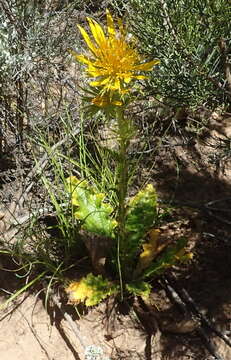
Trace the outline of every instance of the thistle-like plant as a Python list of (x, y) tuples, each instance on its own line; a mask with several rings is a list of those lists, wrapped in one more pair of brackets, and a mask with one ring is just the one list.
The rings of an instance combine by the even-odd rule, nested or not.
[(158, 275), (168, 267), (187, 258), (184, 251), (185, 242), (179, 242), (176, 246), (166, 250), (165, 255), (156, 260), (156, 256), (164, 249), (158, 245), (158, 231), (153, 229), (148, 241), (148, 233), (153, 227), (157, 218), (157, 199), (154, 187), (150, 183), (136, 194), (132, 199), (128, 200), (129, 170), (128, 149), (135, 132), (132, 120), (125, 115), (125, 111), (132, 98), (133, 87), (136, 80), (144, 80), (147, 76), (141, 73), (150, 70), (160, 62), (156, 59), (148, 62), (138, 52), (135, 46), (135, 41), (129, 41), (125, 27), (119, 18), (116, 25), (109, 11), (106, 15), (107, 25), (107, 35), (102, 27), (93, 19), (87, 18), (93, 40), (82, 26), (78, 27), (87, 45), (89, 53), (83, 55), (70, 50), (75, 59), (84, 64), (87, 77), (91, 78), (87, 95), (89, 106), (88, 111), (94, 113), (96, 109), (107, 114), (108, 117), (116, 119), (116, 127), (115, 131), (117, 144), (116, 160), (116, 186), (117, 206), (112, 206), (107, 199), (105, 194), (100, 193), (94, 185), (89, 183), (84, 179), (80, 180), (72, 176), (68, 179), (67, 184), (71, 199), (74, 215), (88, 236), (97, 235), (94, 241), (99, 242), (103, 239), (108, 239), (112, 245), (107, 247), (103, 254), (105, 258), (105, 266), (110, 269), (109, 276), (115, 277), (113, 285), (111, 280), (103, 279), (101, 275), (96, 276), (89, 274), (81, 280), (70, 284), (67, 291), (72, 302), (84, 301), (86, 305), (93, 305), (112, 293), (120, 292), (122, 299), (124, 291), (140, 296), (147, 297), (152, 287), (144, 280), (153, 274)]

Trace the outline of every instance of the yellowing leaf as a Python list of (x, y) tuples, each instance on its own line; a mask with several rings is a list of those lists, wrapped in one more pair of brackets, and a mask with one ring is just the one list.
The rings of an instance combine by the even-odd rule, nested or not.
[(65, 290), (69, 296), (69, 302), (75, 304), (77, 304), (81, 302), (85, 302), (86, 299), (91, 297), (93, 292), (93, 289), (89, 287), (88, 287), (82, 280), (78, 282), (72, 282)]
[(145, 243), (142, 245), (143, 249), (143, 251), (141, 252), (137, 266), (136, 273), (140, 273), (143, 269), (146, 269), (155, 258), (157, 254), (158, 246), (158, 241), (160, 230), (156, 229), (152, 229), (149, 233), (150, 236), (149, 241), (150, 242)]
[(181, 262), (186, 262), (192, 259), (194, 255), (192, 254), (194, 253), (188, 252), (190, 253), (185, 253), (185, 249), (183, 249), (179, 251), (175, 256), (176, 259)]
[[(152, 276), (157, 276), (163, 273), (168, 268), (177, 264), (178, 263), (183, 263), (191, 259), (192, 257), (192, 253), (186, 253), (185, 248), (187, 244), (187, 239), (183, 237), (179, 239), (178, 240), (175, 245), (169, 247), (154, 261), (148, 266), (148, 268), (143, 271), (142, 276), (144, 278)], [(164, 246), (168, 245), (168, 242), (164, 244), (167, 244)]]
[(126, 285), (126, 289), (132, 294), (136, 296), (140, 296), (143, 300), (148, 299), (149, 296), (152, 288), (152, 286), (146, 282), (142, 281), (137, 281), (127, 284)]
[(65, 290), (68, 295), (70, 304), (74, 304), (85, 303), (86, 306), (93, 306), (97, 304), (108, 296), (109, 296), (117, 292), (118, 290), (117, 286), (102, 277), (101, 275), (95, 276), (90, 272), (86, 277), (83, 277), (80, 281), (72, 282)]
[(148, 231), (152, 226), (155, 221), (157, 214), (157, 198), (156, 193), (154, 187), (149, 183), (145, 188), (137, 193), (128, 203), (126, 219), (125, 228), (127, 235), (127, 247), (126, 251), (129, 257), (134, 258), (136, 255), (141, 243)]

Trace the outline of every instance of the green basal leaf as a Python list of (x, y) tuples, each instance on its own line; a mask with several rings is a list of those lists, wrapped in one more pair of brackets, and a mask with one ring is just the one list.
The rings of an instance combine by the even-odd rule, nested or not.
[(69, 298), (69, 302), (73, 304), (77, 304), (81, 302), (88, 306), (93, 306), (99, 303), (108, 296), (109, 296), (118, 292), (118, 286), (114, 284), (107, 279), (103, 279), (102, 275), (94, 276), (91, 272), (85, 277), (83, 277), (80, 281), (76, 281), (69, 284), (69, 286), (65, 289), (67, 293)]
[(144, 190), (138, 192), (130, 201), (128, 205), (127, 215), (126, 218), (125, 229), (128, 235), (127, 247), (127, 251), (130, 257), (134, 257), (138, 250), (140, 244), (143, 238), (146, 233), (152, 226), (156, 218), (157, 214), (157, 198), (155, 188), (149, 183)]
[(147, 299), (149, 296), (152, 288), (151, 285), (146, 282), (142, 281), (136, 281), (138, 282), (134, 282), (127, 284), (126, 285), (126, 289), (131, 293), (136, 296), (139, 296), (145, 299)]
[(113, 238), (115, 236), (114, 231), (115, 227), (117, 226), (117, 222), (110, 216), (113, 211), (113, 209), (109, 204), (104, 202), (105, 196), (104, 194), (98, 192), (84, 180), (82, 181), (73, 176), (72, 176), (67, 179), (68, 186), (68, 190), (71, 194), (71, 198), (73, 206), (75, 211), (74, 216), (83, 223), (82, 228), (90, 232), (107, 237)]
[(163, 273), (166, 269), (175, 265), (179, 262), (185, 262), (191, 259), (192, 257), (192, 253), (187, 253), (185, 252), (185, 248), (187, 244), (187, 239), (185, 238), (180, 238), (175, 246), (173, 246), (167, 249), (162, 256), (144, 271), (142, 275), (142, 278), (146, 278), (150, 276), (157, 276)]

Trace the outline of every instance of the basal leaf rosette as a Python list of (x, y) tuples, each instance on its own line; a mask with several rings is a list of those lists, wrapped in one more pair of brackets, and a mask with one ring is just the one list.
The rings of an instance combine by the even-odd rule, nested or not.
[(152, 229), (149, 233), (149, 240), (142, 244), (142, 250), (139, 256), (139, 257), (136, 269), (135, 274), (138, 275), (151, 264), (158, 254), (163, 248), (167, 246), (167, 243), (160, 246), (158, 244), (158, 240), (160, 232), (160, 230), (158, 229)]
[(142, 275), (142, 278), (147, 278), (151, 276), (158, 276), (165, 272), (167, 269), (178, 264), (179, 263), (183, 263), (187, 262), (192, 259), (193, 255), (191, 252), (186, 252), (186, 248), (188, 240), (188, 239), (182, 237), (182, 238), (178, 239), (178, 240), (175, 245), (169, 246), (159, 258), (155, 261), (145, 270), (144, 271)]
[(87, 181), (78, 179), (74, 176), (72, 176), (67, 179), (68, 189), (71, 195), (71, 201), (74, 208), (74, 216), (82, 222), (82, 228), (90, 232), (107, 237), (114, 238), (114, 231), (117, 225), (116, 220), (112, 219), (110, 216), (114, 209), (111, 205), (105, 202), (105, 194), (97, 192), (97, 191), (94, 187), (89, 185)]
[(98, 304), (104, 299), (109, 296), (118, 292), (118, 286), (114, 284), (107, 279), (104, 279), (101, 275), (95, 276), (90, 272), (86, 277), (84, 277), (79, 281), (75, 281), (70, 283), (68, 287), (65, 290), (68, 295), (69, 303), (74, 304), (85, 303), (86, 306), (93, 306)]
[(140, 191), (129, 201), (128, 205), (125, 225), (125, 229), (127, 234), (127, 256), (132, 258), (136, 255), (139, 250), (141, 244), (146, 234), (150, 229), (152, 227), (157, 215), (157, 199), (156, 192), (152, 184), (148, 184), (144, 189)]
[(142, 281), (136, 281), (126, 284), (126, 288), (128, 292), (136, 296), (139, 296), (144, 300), (148, 298), (152, 289), (152, 287), (149, 283)]

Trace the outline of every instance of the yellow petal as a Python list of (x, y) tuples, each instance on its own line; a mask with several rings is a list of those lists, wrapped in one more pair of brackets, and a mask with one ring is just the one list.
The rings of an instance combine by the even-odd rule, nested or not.
[(143, 71), (147, 71), (152, 70), (153, 66), (158, 64), (161, 62), (158, 60), (154, 60), (146, 63), (133, 66), (133, 70), (140, 71), (138, 70)]
[(107, 25), (107, 29), (109, 36), (114, 37), (116, 33), (113, 19), (108, 9), (106, 11)]
[(97, 55), (97, 51), (96, 48), (90, 39), (90, 38), (86, 31), (79, 25), (77, 25), (87, 45), (94, 55)]
[(92, 61), (87, 58), (87, 57), (83, 55), (79, 55), (73, 51), (71, 52), (70, 52), (75, 58), (76, 60), (85, 64), (88, 65), (92, 64)]
[(121, 106), (124, 104), (120, 101), (112, 101), (112, 104), (117, 106)]
[(140, 80), (147, 79), (148, 77), (144, 75), (133, 75), (132, 78)]
[[(98, 68), (91, 64), (90, 64), (87, 70), (89, 76), (94, 77), (98, 77), (102, 74), (101, 73)], [(95, 86), (99, 86), (97, 85), (92, 85)]]
[(124, 77), (124, 81), (127, 85), (132, 79), (132, 78), (130, 74), (129, 75)]
[(118, 22), (119, 30), (122, 37), (124, 39), (126, 34), (124, 26), (122, 21), (119, 17), (117, 21)]
[(128, 91), (127, 87), (129, 83), (136, 79), (140, 80), (148, 78), (143, 75), (139, 75), (139, 71), (148, 71), (152, 69), (154, 65), (158, 64), (160, 60), (154, 60), (146, 63), (144, 58), (140, 55), (136, 49), (138, 47), (131, 45), (126, 40), (125, 28), (120, 18), (116, 23), (109, 10), (106, 11), (107, 27), (107, 34), (104, 32), (104, 28), (98, 22), (91, 18), (87, 18), (91, 33), (87, 33), (80, 25), (78, 27), (85, 41), (93, 56), (83, 55), (79, 55), (74, 52), (71, 52), (77, 60), (87, 65), (86, 72), (88, 76), (94, 78), (90, 85), (98, 87), (101, 87), (100, 95), (110, 92), (117, 92), (121, 94), (124, 90)]
[(106, 40), (103, 29), (102, 28), (94, 19), (88, 18), (87, 18), (92, 34), (96, 42), (100, 47), (104, 44)]
[(112, 87), (112, 89), (113, 89), (117, 90), (117, 88), (120, 93), (121, 88), (121, 83), (119, 78), (115, 78), (114, 83)]
[(104, 78), (100, 80), (91, 82), (90, 85), (93, 86), (102, 86), (107, 84), (110, 80), (110, 78), (106, 77), (108, 78)]

